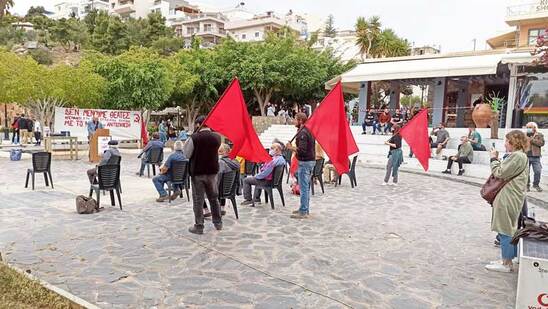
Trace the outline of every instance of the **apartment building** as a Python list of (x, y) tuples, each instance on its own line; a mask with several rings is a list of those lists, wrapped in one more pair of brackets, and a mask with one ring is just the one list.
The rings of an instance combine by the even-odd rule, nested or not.
[(76, 18), (84, 18), (91, 10), (95, 9), (100, 10), (109, 11), (110, 8), (109, 4), (109, 0), (77, 0), (75, 1), (61, 1), (54, 5), (53, 18), (56, 19), (75, 17)]
[(190, 46), (193, 37), (200, 37), (202, 41), (202, 47), (211, 47), (219, 43), (222, 38), (226, 37), (225, 23), (228, 21), (222, 13), (199, 13), (197, 14), (187, 14), (186, 18), (181, 21), (174, 22), (172, 26), (174, 27), (176, 34), (184, 39), (186, 48)]
[(229, 36), (238, 41), (246, 42), (253, 41), (261, 41), (265, 39), (268, 32), (276, 32), (286, 26), (293, 30), (297, 34), (301, 36), (306, 34), (306, 23), (302, 20), (294, 20), (278, 17), (272, 12), (266, 12), (265, 14), (257, 15), (251, 19), (231, 21), (225, 24), (225, 28)]
[(515, 28), (511, 30), (487, 40), (487, 44), (493, 49), (507, 49), (516, 48), (526, 50), (532, 50), (536, 44), (538, 37), (544, 35), (545, 31), (548, 27), (548, 0), (526, 0), (524, 1), (516, 1), (514, 5), (507, 7), (507, 14), (505, 20), (507, 25)]

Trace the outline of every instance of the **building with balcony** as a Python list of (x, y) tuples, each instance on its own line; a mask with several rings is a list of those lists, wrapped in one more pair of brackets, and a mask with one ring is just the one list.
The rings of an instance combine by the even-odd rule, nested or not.
[(493, 49), (500, 49), (517, 48), (527, 50), (533, 49), (536, 44), (538, 37), (544, 35), (545, 31), (548, 27), (548, 0), (526, 0), (516, 2), (507, 8), (507, 13), (505, 21), (510, 26), (515, 28), (511, 30), (487, 40), (488, 45)]
[(109, 11), (109, 0), (78, 0), (74, 1), (62, 1), (55, 4), (54, 7), (53, 18), (56, 19), (75, 17), (76, 18), (83, 18), (91, 11), (95, 9), (100, 10)]
[(200, 13), (196, 14), (189, 14), (181, 21), (174, 22), (173, 25), (176, 35), (183, 38), (185, 42), (185, 47), (190, 47), (191, 42), (193, 37), (200, 37), (202, 42), (202, 47), (211, 47), (219, 43), (222, 38), (226, 37), (225, 24), (227, 21), (226, 17), (220, 13)]
[(300, 20), (299, 23), (277, 17), (273, 12), (268, 12), (261, 15), (255, 15), (252, 19), (231, 21), (226, 23), (225, 28), (229, 36), (238, 41), (244, 42), (261, 41), (265, 40), (267, 32), (277, 32), (286, 26), (300, 36), (302, 36), (303, 32), (302, 22), (304, 21)]

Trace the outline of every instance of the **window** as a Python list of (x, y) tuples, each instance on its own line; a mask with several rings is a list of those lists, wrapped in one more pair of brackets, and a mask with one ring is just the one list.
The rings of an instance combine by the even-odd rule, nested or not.
[(195, 29), (192, 27), (187, 27), (187, 34), (190, 35), (194, 34), (195, 33)]
[(545, 29), (529, 29), (528, 44), (530, 46), (532, 46), (536, 45), (538, 37), (540, 36), (544, 36), (545, 34)]
[(259, 38), (260, 36), (260, 32), (255, 32), (255, 38)]
[(247, 38), (246, 34), (242, 34), (241, 36), (242, 40), (246, 40), (246, 36)]
[(211, 32), (212, 30), (212, 25), (210, 24), (205, 24), (203, 25), (204, 31), (205, 32)]

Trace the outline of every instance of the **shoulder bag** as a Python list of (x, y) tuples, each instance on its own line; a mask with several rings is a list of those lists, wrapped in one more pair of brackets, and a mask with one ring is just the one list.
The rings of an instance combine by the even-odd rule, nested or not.
[(526, 167), (519, 172), (519, 173), (512, 177), (507, 180), (501, 179), (503, 178), (498, 178), (491, 174), (485, 183), (481, 188), (480, 193), (482, 198), (486, 200), (488, 203), (492, 205), (497, 195), (504, 186), (525, 171), (528, 166), (526, 163)]

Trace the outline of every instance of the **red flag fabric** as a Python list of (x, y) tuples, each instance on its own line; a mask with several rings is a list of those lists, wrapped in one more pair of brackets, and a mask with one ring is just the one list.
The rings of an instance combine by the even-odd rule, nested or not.
[(290, 172), (290, 176), (295, 177), (295, 175), (298, 169), (298, 161), (295, 155), (296, 154), (293, 154), (291, 160), (289, 174)]
[(149, 141), (148, 136), (148, 132), (147, 127), (144, 120), (142, 118), (141, 120), (141, 137), (143, 144), (143, 146), (145, 146), (147, 145)]
[(349, 171), (349, 156), (360, 151), (355, 141), (349, 126), (345, 111), (344, 98), (340, 81), (329, 93), (323, 100), (311, 117), (305, 124), (317, 141), (328, 155), (339, 175)]
[(239, 156), (248, 161), (260, 163), (272, 160), (261, 143), (253, 127), (251, 119), (248, 113), (238, 79), (234, 79), (206, 118), (204, 125), (223, 135), (233, 143), (233, 149), (229, 155), (232, 159)]
[(428, 172), (429, 166), (429, 159), (431, 154), (428, 130), (428, 113), (427, 109), (423, 109), (416, 115), (401, 129), (400, 134), (410, 147), (412, 151), (421, 164), (424, 170)]

